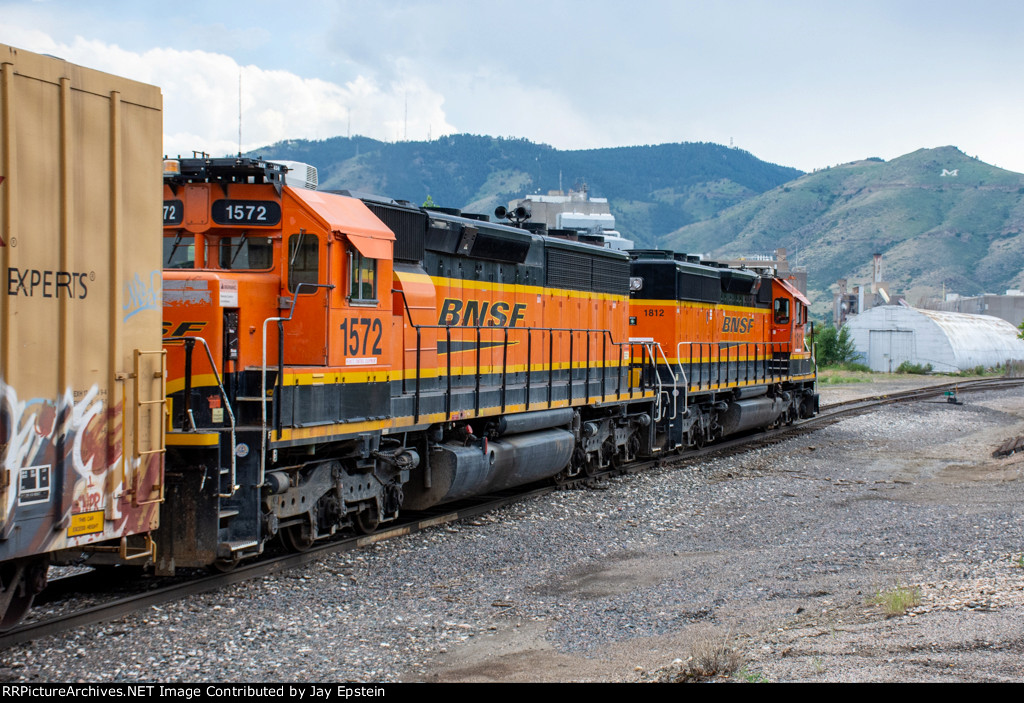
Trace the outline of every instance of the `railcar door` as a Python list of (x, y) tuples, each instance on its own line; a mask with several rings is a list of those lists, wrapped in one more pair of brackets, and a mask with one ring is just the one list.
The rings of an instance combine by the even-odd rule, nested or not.
[(286, 275), (283, 281), (281, 317), (288, 317), (291, 313), (291, 319), (284, 323), (284, 363), (288, 365), (322, 366), (327, 364), (327, 342), (328, 272), (325, 237), (321, 234), (301, 229), (284, 236), (285, 269)]

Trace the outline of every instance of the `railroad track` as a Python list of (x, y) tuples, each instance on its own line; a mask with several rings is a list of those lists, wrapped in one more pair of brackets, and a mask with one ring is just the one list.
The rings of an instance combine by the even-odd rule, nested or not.
[[(193, 578), (168, 579), (142, 592), (134, 593), (85, 608), (28, 622), (0, 635), (0, 649), (85, 626), (111, 620), (142, 609), (309, 564), (329, 554), (353, 550), (386, 540), (415, 533), (436, 526), (480, 515), (507, 505), (538, 497), (554, 491), (599, 481), (601, 475), (557, 486), (532, 487), (526, 490), (519, 489), (444, 506), (428, 514), (418, 514), (398, 525), (370, 534), (324, 543), (303, 552), (271, 557), (252, 564), (241, 565), (228, 573), (208, 574)], [(968, 393), (1024, 386), (1024, 379), (996, 378), (944, 384), (852, 400), (823, 407), (817, 416), (784, 427), (729, 439), (700, 449), (661, 457), (629, 466), (615, 473), (635, 473), (655, 466), (668, 467), (689, 464), (706, 457), (735, 454), (816, 430), (850, 416), (864, 413), (888, 404), (907, 402), (939, 396), (951, 391)], [(50, 587), (73, 594), (75, 578), (98, 580), (94, 574), (55, 581)]]

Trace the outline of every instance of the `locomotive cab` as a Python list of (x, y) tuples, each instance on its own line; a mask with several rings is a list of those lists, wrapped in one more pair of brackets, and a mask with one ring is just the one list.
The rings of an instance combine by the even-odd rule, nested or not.
[(804, 376), (813, 372), (811, 354), (806, 344), (806, 327), (808, 320), (809, 302), (805, 296), (787, 280), (776, 278), (772, 281), (771, 341), (776, 347), (777, 358), (786, 364), (786, 372), (793, 375)]
[(396, 516), (410, 454), (381, 463), (372, 458), (380, 448), (380, 426), (390, 413), (392, 295), (379, 282), (391, 280), (393, 234), (357, 199), (286, 186), (282, 166), (253, 159), (186, 159), (164, 177), (164, 340), (168, 351), (170, 423), (167, 442), (180, 471), (171, 477), (167, 501), (182, 508), (169, 510), (170, 523), (161, 535), (158, 570), (217, 563), (225, 567), (260, 553), (266, 540), (278, 534), (300, 549), (356, 521), (367, 528)]

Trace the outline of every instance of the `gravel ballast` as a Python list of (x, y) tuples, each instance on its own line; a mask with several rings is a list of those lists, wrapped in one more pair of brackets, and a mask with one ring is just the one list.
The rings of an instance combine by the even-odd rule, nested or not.
[[(1008, 438), (1024, 434), (1024, 392), (1014, 390), (962, 395), (963, 406), (931, 401), (883, 408), (750, 453), (612, 479), (599, 489), (564, 491), (467, 521), (325, 559), (311, 566), (0, 652), (0, 680), (41, 682), (102, 681), (661, 681), (711, 641), (735, 653), (740, 669), (731, 680), (816, 681), (1018, 681), (1024, 678), (1024, 487), (1019, 456), (991, 459), (991, 452)], [(918, 593), (921, 602), (901, 615), (887, 614), (877, 598), (899, 587)]]

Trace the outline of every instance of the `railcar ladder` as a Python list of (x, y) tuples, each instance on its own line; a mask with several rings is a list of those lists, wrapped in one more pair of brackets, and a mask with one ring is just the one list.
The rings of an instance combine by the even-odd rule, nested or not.
[[(165, 485), (161, 471), (153, 488), (159, 495), (155, 498), (140, 500), (140, 494), (142, 478), (145, 474), (143, 459), (153, 455), (166, 454), (166, 426), (167, 408), (166, 385), (166, 350), (144, 351), (136, 349), (134, 353), (134, 396), (133, 411), (134, 415), (133, 452), (133, 462), (139, 466), (132, 480), (132, 503), (137, 506), (164, 502)], [(148, 449), (142, 449), (142, 406), (158, 406), (158, 428), (154, 436), (152, 411), (147, 419), (151, 437)], [(142, 358), (147, 356), (156, 356), (158, 369), (151, 374), (142, 375)], [(143, 399), (143, 385), (149, 388), (153, 385), (142, 381), (158, 381), (158, 397)]]

